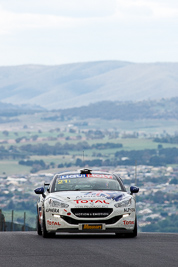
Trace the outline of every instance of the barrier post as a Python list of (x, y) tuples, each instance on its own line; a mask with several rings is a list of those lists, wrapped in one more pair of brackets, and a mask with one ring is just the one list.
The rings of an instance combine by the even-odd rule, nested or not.
[(11, 231), (13, 231), (13, 224), (14, 214), (14, 210), (12, 210), (11, 221)]
[(26, 219), (26, 212), (24, 212), (24, 222), (23, 231), (25, 231), (25, 227)]

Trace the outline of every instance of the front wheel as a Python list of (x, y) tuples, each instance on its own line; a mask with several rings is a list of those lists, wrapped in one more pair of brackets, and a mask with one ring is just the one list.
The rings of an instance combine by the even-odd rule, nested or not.
[(49, 232), (46, 230), (45, 215), (43, 211), (42, 229), (42, 234), (43, 238), (46, 238), (51, 237), (51, 238), (55, 236), (55, 232)]
[(45, 216), (44, 211), (43, 213), (42, 226), (42, 234), (43, 238), (47, 238), (49, 235), (47, 230), (46, 229)]
[(116, 235), (116, 237), (124, 237), (133, 238), (137, 236), (137, 216), (135, 219), (135, 225), (132, 233), (124, 233), (126, 234), (120, 233), (115, 233)]
[(41, 224), (40, 226), (39, 219), (39, 215), (37, 215), (37, 231), (38, 235), (42, 235)]
[(126, 237), (133, 238), (137, 236), (137, 216), (135, 219), (135, 225), (133, 231), (133, 233), (130, 233), (126, 234)]

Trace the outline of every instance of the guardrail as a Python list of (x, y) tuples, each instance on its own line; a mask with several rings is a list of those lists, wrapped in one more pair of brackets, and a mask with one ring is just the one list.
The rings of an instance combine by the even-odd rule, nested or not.
[(7, 212), (5, 211), (1, 213), (4, 215), (5, 223), (2, 219), (2, 216), (0, 219), (0, 231), (35, 231), (36, 229), (36, 228), (29, 226), (26, 222), (26, 212), (23, 213), (23, 216), (19, 215), (19, 213), (17, 212), (15, 213), (13, 209), (10, 213), (9, 211)]

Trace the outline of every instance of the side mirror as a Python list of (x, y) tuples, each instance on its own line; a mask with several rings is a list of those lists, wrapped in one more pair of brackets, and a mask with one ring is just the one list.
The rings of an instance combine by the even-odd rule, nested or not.
[(37, 194), (42, 194), (43, 196), (44, 192), (44, 187), (41, 187), (36, 189), (33, 191)]
[(131, 186), (130, 189), (131, 195), (134, 193), (138, 193), (139, 192), (139, 188), (135, 186)]

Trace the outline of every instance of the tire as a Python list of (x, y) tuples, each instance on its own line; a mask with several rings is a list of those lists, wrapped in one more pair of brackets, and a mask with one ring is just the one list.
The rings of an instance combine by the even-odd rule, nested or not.
[(135, 238), (137, 235), (137, 216), (135, 219), (135, 224), (134, 228), (133, 233), (126, 234), (126, 237), (131, 238)]
[(43, 238), (45, 238), (49, 237), (49, 234), (47, 230), (46, 229), (45, 216), (44, 211), (43, 213), (42, 226), (42, 234)]
[(120, 238), (124, 237), (131, 238), (135, 238), (137, 235), (137, 216), (135, 219), (135, 225), (132, 233), (124, 233), (126, 234), (120, 233), (115, 233), (116, 237), (120, 237)]
[(42, 234), (41, 226), (39, 222), (39, 215), (37, 215), (37, 234), (41, 236)]
[(55, 237), (56, 233), (54, 232), (50, 232), (49, 234), (48, 232), (48, 237), (53, 238)]
[(42, 234), (43, 238), (50, 238), (51, 236), (51, 238), (55, 237), (55, 232), (49, 232), (46, 230), (45, 215), (43, 211), (42, 229)]

